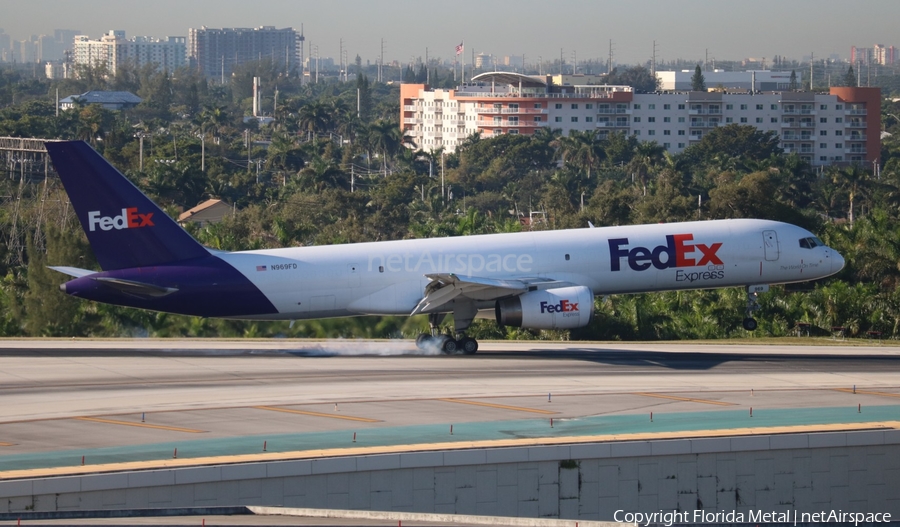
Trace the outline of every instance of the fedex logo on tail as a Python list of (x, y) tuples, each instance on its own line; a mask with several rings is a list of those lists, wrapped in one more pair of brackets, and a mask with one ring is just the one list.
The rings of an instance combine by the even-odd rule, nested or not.
[(709, 245), (688, 243), (693, 240), (693, 234), (675, 234), (666, 236), (666, 244), (654, 248), (638, 247), (629, 248), (629, 238), (609, 239), (609, 243), (611, 267), (611, 271), (621, 271), (621, 259), (626, 258), (629, 267), (635, 271), (642, 271), (648, 269), (651, 265), (657, 269), (661, 270), (670, 268), (709, 265), (723, 265), (722, 261), (716, 254), (723, 244), (720, 242)]
[(139, 213), (137, 207), (130, 208), (123, 208), (120, 215), (114, 216), (101, 216), (99, 211), (92, 211), (88, 212), (88, 217), (89, 231), (95, 231), (98, 226), (100, 230), (106, 231), (155, 226), (152, 220), (153, 212), (144, 214)]
[(541, 313), (570, 313), (579, 311), (578, 307), (578, 303), (574, 303), (567, 300), (562, 300), (557, 304), (551, 304), (545, 301), (541, 302), (540, 301)]

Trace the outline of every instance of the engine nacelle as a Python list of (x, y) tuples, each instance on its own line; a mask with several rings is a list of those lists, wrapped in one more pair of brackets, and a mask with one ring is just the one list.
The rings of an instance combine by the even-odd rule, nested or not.
[(501, 325), (537, 329), (571, 329), (585, 326), (591, 321), (593, 314), (593, 293), (589, 288), (582, 285), (529, 292), (512, 298), (498, 300), (495, 305), (496, 321)]

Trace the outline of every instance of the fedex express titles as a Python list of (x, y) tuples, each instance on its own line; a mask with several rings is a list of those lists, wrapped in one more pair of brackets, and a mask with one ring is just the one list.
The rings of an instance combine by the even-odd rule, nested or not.
[(657, 246), (652, 249), (640, 246), (629, 247), (629, 238), (617, 238), (608, 240), (610, 255), (610, 270), (614, 272), (622, 270), (622, 258), (627, 259), (628, 267), (635, 271), (644, 271), (652, 266), (659, 270), (684, 267), (708, 266), (709, 271), (691, 272), (678, 269), (676, 275), (676, 282), (693, 282), (699, 280), (718, 280), (724, 278), (724, 264), (717, 254), (723, 244), (719, 242), (710, 244), (688, 243), (693, 241), (693, 234), (674, 234), (666, 236), (666, 244)]

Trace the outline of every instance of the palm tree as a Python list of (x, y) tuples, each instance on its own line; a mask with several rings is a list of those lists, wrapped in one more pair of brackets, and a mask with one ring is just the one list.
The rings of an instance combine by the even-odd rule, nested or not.
[(404, 141), (399, 127), (396, 123), (382, 119), (378, 119), (369, 126), (368, 137), (368, 142), (372, 149), (381, 154), (383, 162), (383, 168), (386, 174), (387, 166), (387, 160), (395, 155), (399, 150)]
[(592, 169), (600, 163), (603, 159), (605, 154), (603, 150), (601, 141), (598, 137), (596, 131), (592, 130), (585, 131), (571, 130), (569, 136), (558, 138), (557, 143), (563, 159), (563, 166), (567, 160), (577, 168), (585, 171), (589, 180), (591, 177)]
[(327, 130), (331, 121), (328, 107), (320, 101), (308, 103), (300, 108), (298, 116), (301, 130), (307, 131), (307, 141), (311, 140), (315, 142), (317, 134)]
[(651, 170), (658, 166), (664, 159), (665, 148), (654, 141), (648, 142), (640, 142), (634, 148), (634, 155), (629, 165), (631, 169), (638, 175), (638, 179), (641, 181), (642, 185), (646, 185), (648, 176)]

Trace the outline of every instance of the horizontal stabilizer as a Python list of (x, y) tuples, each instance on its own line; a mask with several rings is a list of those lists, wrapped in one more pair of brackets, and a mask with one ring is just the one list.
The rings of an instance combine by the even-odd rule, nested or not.
[(83, 269), (79, 268), (64, 266), (48, 266), (48, 268), (67, 275), (78, 278), (91, 275), (97, 273), (97, 271)]
[(118, 290), (124, 293), (140, 297), (149, 297), (156, 298), (163, 297), (178, 291), (177, 288), (166, 287), (134, 281), (108, 277), (97, 277), (92, 279)]

